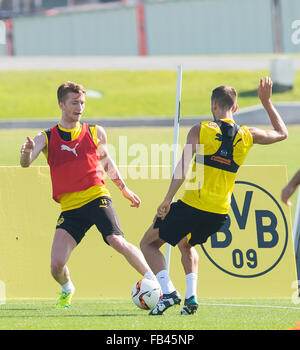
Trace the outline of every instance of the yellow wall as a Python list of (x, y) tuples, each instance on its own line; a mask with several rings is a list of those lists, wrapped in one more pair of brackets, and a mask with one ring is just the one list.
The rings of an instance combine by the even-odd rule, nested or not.
[(199, 271), (200, 280), (199, 284), (199, 295), (208, 297), (291, 297), (294, 291), (291, 287), (293, 281), (297, 280), (290, 214), (290, 210), (280, 200), (281, 190), (287, 183), (286, 169), (282, 166), (245, 166), (240, 169), (234, 189), (235, 207), (232, 202), (229, 214), (231, 223), (229, 228), (209, 239), (203, 246), (198, 248), (200, 256)]
[[(234, 214), (230, 212), (233, 234), (232, 244), (225, 248), (212, 248), (209, 240), (204, 246), (208, 254), (223, 268), (246, 275), (262, 272), (270, 266), (283, 249), (283, 238), (285, 234), (281, 210), (286, 218), (288, 229), (288, 239), (283, 256), (273, 269), (257, 277), (236, 277), (224, 272), (208, 259), (201, 247), (197, 247), (200, 257), (198, 294), (204, 297), (244, 297), (292, 296), (291, 283), (296, 279), (296, 273), (291, 232), (290, 210), (280, 204), (280, 192), (287, 179), (285, 167), (259, 167), (243, 166), (240, 171), (238, 179), (259, 185), (274, 196), (282, 209), (280, 210), (264, 192), (258, 189), (254, 189), (245, 230), (238, 230)], [(32, 167), (25, 169), (18, 167), (0, 167), (0, 279), (5, 283), (7, 298), (56, 298), (60, 288), (50, 275), (50, 255), (52, 240), (57, 219), (60, 212), (59, 207), (51, 198), (51, 189), (48, 167)], [(75, 298), (130, 298), (131, 287), (140, 276), (121, 256), (104, 243), (96, 228), (92, 228), (73, 253), (68, 264), (73, 282), (76, 287)], [(156, 211), (169, 185), (169, 180), (139, 180), (126, 179), (127, 185), (141, 197), (142, 205), (139, 209), (131, 208), (128, 202), (108, 179), (107, 184), (111, 192), (114, 204), (127, 240), (138, 246), (143, 234), (151, 224)], [(257, 248), (255, 220), (255, 210), (265, 210), (272, 211), (278, 220), (279, 243), (272, 248)], [(183, 296), (185, 292), (185, 279), (177, 248), (172, 248), (170, 273), (174, 283)], [(245, 255), (249, 249), (255, 250), (257, 257), (257, 267), (248, 269), (245, 261), (243, 268), (232, 268), (232, 250), (239, 250)], [(234, 193), (240, 213), (242, 213), (245, 191), (251, 191), (251, 188), (238, 184)], [(264, 233), (264, 240), (272, 238), (269, 233)]]
[[(48, 167), (32, 167), (25, 169), (18, 167), (0, 167), (1, 186), (0, 193), (0, 280), (5, 281), (7, 298), (31, 298), (35, 297), (48, 298), (55, 297), (60, 288), (50, 275), (50, 253), (56, 222), (60, 212), (59, 206), (51, 198), (51, 187)], [(73, 282), (76, 288), (76, 297), (81, 298), (125, 298), (130, 297), (131, 287), (141, 276), (127, 263), (125, 259), (104, 243), (101, 235), (94, 226), (73, 252), (68, 265)], [(151, 223), (163, 192), (167, 187), (169, 181), (153, 180), (150, 188), (148, 180), (128, 180), (125, 183), (142, 198), (142, 205), (139, 209), (130, 207), (130, 202), (122, 196), (121, 192), (107, 179), (107, 183), (113, 198), (114, 206), (119, 216), (122, 228), (128, 241), (138, 246), (142, 236)]]

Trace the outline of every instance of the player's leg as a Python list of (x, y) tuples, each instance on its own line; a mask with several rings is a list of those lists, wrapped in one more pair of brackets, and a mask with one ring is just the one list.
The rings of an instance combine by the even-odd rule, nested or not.
[(164, 255), (160, 251), (161, 246), (166, 242), (159, 238), (159, 229), (154, 227), (153, 223), (145, 234), (140, 243), (140, 246), (145, 258), (149, 265), (152, 271), (156, 274), (161, 271), (166, 269), (166, 263)]
[(116, 234), (112, 234), (106, 237), (107, 243), (118, 252), (124, 256), (131, 266), (135, 269), (142, 275), (146, 278), (155, 279), (155, 278), (141, 251), (135, 246), (129, 242), (121, 235)]
[(181, 253), (181, 261), (185, 272), (186, 280), (186, 286), (187, 286), (184, 305), (181, 311), (181, 314), (192, 314), (196, 312), (198, 307), (197, 296), (198, 265), (199, 259), (196, 249), (188, 243), (187, 236), (179, 242), (178, 247)]
[(181, 253), (181, 262), (183, 266), (185, 272), (187, 285), (186, 298), (188, 298), (197, 293), (197, 285), (198, 267), (199, 257), (195, 247), (191, 246), (188, 242), (187, 237), (185, 237), (178, 243), (178, 247)]
[(146, 278), (156, 280), (155, 276), (146, 261), (141, 251), (135, 246), (126, 240), (120, 225), (119, 219), (112, 202), (110, 198), (106, 197), (101, 197), (90, 203), (89, 210), (91, 220), (95, 224), (102, 235), (105, 241), (109, 245), (126, 258), (130, 265)]
[(160, 250), (161, 246), (166, 242), (159, 237), (159, 228), (155, 228), (153, 223), (145, 234), (140, 244), (142, 251), (152, 270), (156, 275), (156, 277), (161, 287), (163, 295), (161, 299), (158, 303), (152, 311), (151, 309), (150, 315), (161, 315), (170, 307), (181, 303), (181, 298), (179, 294), (173, 284), (169, 275), (166, 265), (165, 257)]
[[(187, 215), (185, 211), (185, 206), (180, 200), (171, 204), (170, 210), (164, 219), (157, 218), (147, 231), (141, 241), (140, 246), (145, 257), (152, 270), (157, 276), (158, 280), (169, 279), (165, 258), (160, 249), (163, 244), (167, 242), (173, 246), (177, 245), (183, 237), (185, 237), (188, 231), (186, 220)], [(170, 289), (166, 293), (170, 294)], [(164, 287), (162, 287), (163, 291), (164, 293)]]
[(70, 278), (69, 271), (66, 265), (72, 251), (76, 246), (77, 244), (75, 240), (66, 230), (62, 229), (57, 229), (54, 236), (52, 245), (51, 254), (51, 273), (53, 277), (59, 284), (63, 285), (68, 282)]
[(159, 237), (159, 228), (154, 228), (154, 224), (152, 224), (145, 234), (140, 243), (141, 249), (148, 263), (152, 270), (155, 274), (157, 279), (160, 284), (163, 294), (167, 295), (173, 293), (176, 289), (173, 284), (170, 277), (169, 273), (167, 269), (166, 262), (165, 258), (160, 249), (166, 242)]
[(80, 242), (89, 228), (93, 225), (85, 219), (84, 207), (75, 209), (62, 212), (57, 220), (56, 231), (53, 240), (51, 254), (51, 272), (53, 277), (59, 284), (63, 285), (69, 281), (70, 277), (68, 269), (66, 265), (72, 251)]
[(66, 265), (72, 251), (76, 246), (77, 244), (74, 238), (64, 229), (58, 228), (55, 233), (53, 240), (51, 252), (51, 273), (53, 277), (62, 287), (62, 293), (57, 303), (57, 308), (66, 308), (70, 306), (71, 302), (72, 295), (74, 294), (75, 289), (71, 280), (70, 277), (69, 271)]

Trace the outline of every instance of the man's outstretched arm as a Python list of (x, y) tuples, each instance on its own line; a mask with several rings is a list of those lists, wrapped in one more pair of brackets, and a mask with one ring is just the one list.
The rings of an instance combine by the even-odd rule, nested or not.
[(21, 148), (20, 165), (23, 167), (29, 167), (32, 162), (37, 158), (41, 151), (44, 151), (47, 145), (47, 142), (45, 134), (41, 132), (32, 139), (28, 136), (27, 139), (23, 144)]
[(249, 127), (249, 130), (252, 135), (253, 139), (253, 143), (260, 144), (270, 144), (284, 140), (288, 137), (288, 131), (285, 124), (282, 119), (280, 115), (274, 106), (271, 101), (272, 91), (272, 82), (270, 77), (266, 77), (264, 82), (261, 78), (258, 90), (258, 95), (264, 108), (268, 114), (271, 123), (273, 127), (273, 130), (265, 130), (253, 127)]
[(281, 198), (283, 202), (289, 206), (293, 205), (289, 199), (294, 193), (299, 185), (300, 185), (300, 170), (298, 170), (293, 177), (289, 182), (283, 189), (281, 194)]
[(167, 193), (163, 201), (160, 205), (157, 210), (157, 216), (164, 219), (170, 209), (170, 205), (175, 195), (185, 180), (189, 167), (191, 161), (197, 149), (198, 143), (199, 145), (200, 123), (191, 128), (188, 134), (186, 144), (184, 147), (181, 158), (176, 167)]
[(107, 136), (104, 129), (97, 125), (98, 145), (98, 151), (103, 168), (109, 177), (117, 187), (121, 190), (124, 197), (131, 201), (131, 207), (140, 207), (141, 201), (139, 197), (127, 187), (123, 179), (117, 166), (110, 156), (107, 147)]

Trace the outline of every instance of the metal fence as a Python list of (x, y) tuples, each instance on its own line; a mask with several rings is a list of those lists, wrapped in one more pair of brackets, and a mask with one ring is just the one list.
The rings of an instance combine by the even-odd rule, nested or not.
[(85, 12), (80, 6), (74, 11), (49, 10), (40, 15), (16, 17), (11, 20), (11, 34), (8, 40), (9, 47), (5, 50), (0, 46), (0, 54), (29, 55), (120, 55), (188, 55), (278, 53), (300, 53), (300, 0), (181, 0), (147, 1), (127, 0), (127, 2), (120, 2), (98, 5), (93, 10), (86, 8)]

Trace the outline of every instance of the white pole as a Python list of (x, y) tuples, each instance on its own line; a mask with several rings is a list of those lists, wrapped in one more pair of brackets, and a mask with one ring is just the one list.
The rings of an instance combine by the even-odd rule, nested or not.
[[(172, 162), (172, 167), (171, 178), (173, 177), (177, 162), (178, 139), (179, 133), (180, 109), (181, 100), (182, 80), (182, 65), (178, 65), (177, 78), (176, 100), (175, 110), (174, 123), (173, 149)], [(165, 256), (167, 269), (169, 272), (170, 265), (171, 245), (167, 243), (166, 246), (166, 258)], [(174, 201), (174, 197), (173, 200), (171, 201)]]

